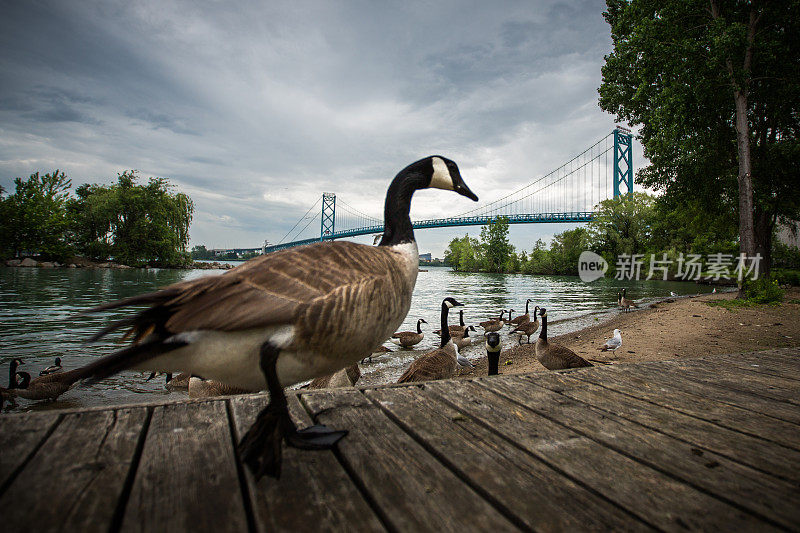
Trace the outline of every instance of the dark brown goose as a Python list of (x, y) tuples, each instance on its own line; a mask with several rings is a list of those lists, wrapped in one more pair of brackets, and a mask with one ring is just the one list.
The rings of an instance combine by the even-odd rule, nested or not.
[[(466, 326), (464, 320), (464, 311), (462, 308), (459, 312), (459, 325), (452, 325), (448, 326), (448, 329), (452, 338), (463, 337)], [(441, 329), (433, 330), (433, 333), (440, 336), (441, 334)]]
[(190, 376), (188, 380), (187, 386), (189, 398), (193, 399), (220, 396), (234, 395), (251, 393), (256, 391), (250, 390), (228, 385), (224, 383), (214, 380), (208, 380), (195, 376)]
[(510, 332), (515, 333), (519, 335), (519, 343), (521, 346), (521, 339), (523, 336), (527, 336), (527, 343), (530, 344), (530, 337), (538, 330), (539, 326), (539, 321), (536, 315), (538, 310), (540, 309), (539, 306), (536, 306), (534, 312), (534, 320), (532, 321), (529, 320), (519, 325)]
[(340, 388), (353, 386), (361, 378), (361, 373), (358, 364), (353, 364), (332, 374), (316, 378), (308, 385), (309, 389)]
[(69, 371), (56, 373), (38, 377), (32, 380), (30, 374), (26, 372), (16, 372), (21, 379), (19, 382), (14, 378), (15, 387), (3, 390), (3, 395), (20, 397), (32, 400), (54, 400), (59, 396), (67, 391), (81, 378), (78, 369)]
[(480, 324), (478, 325), (484, 329), (484, 334), (491, 332), (495, 332), (501, 330), (505, 323), (504, 316), (507, 310), (501, 310), (500, 314), (498, 319), (494, 319), (478, 323)]
[(472, 344), (474, 338), (469, 336), (469, 331), (475, 332), (476, 330), (475, 326), (470, 325), (464, 329), (462, 337), (458, 337), (452, 336), (453, 342), (459, 350), (460, 350)]
[(540, 314), (542, 322), (541, 332), (535, 344), (535, 354), (538, 361), (546, 368), (550, 370), (555, 370), (594, 366), (564, 346), (554, 343), (549, 343), (547, 337), (547, 314), (545, 308), (540, 308)]
[[(188, 390), (190, 378), (192, 377), (190, 373), (183, 372), (174, 377), (172, 372), (167, 372), (165, 375), (165, 388), (170, 391)], [(154, 372), (146, 379), (148, 381), (161, 374), (161, 372)]]
[(527, 299), (526, 303), (525, 314), (516, 317), (510, 320), (510, 325), (514, 326), (518, 326), (526, 322), (530, 321), (529, 305), (532, 301), (531, 299)]
[(626, 312), (630, 311), (630, 307), (638, 307), (636, 303), (631, 300), (626, 298), (626, 290), (627, 289), (623, 288), (621, 296), (619, 298), (619, 306)]
[(425, 354), (413, 361), (409, 367), (399, 379), (397, 383), (425, 381), (450, 378), (455, 375), (458, 367), (458, 355), (457, 350), (451, 339), (447, 325), (447, 319), (450, 308), (463, 305), (450, 296), (443, 300), (441, 310), (441, 331), (443, 332), (439, 348)]
[(247, 390), (269, 389), (270, 401), (239, 444), (241, 457), (258, 478), (265, 474), (279, 477), (282, 440), (305, 449), (329, 448), (346, 433), (319, 427), (298, 431), (289, 416), (283, 387), (338, 371), (377, 349), (398, 328), (408, 313), (418, 270), (418, 251), (409, 214), (413, 193), (419, 189), (434, 188), (453, 191), (477, 201), (462, 179), (457, 164), (440, 156), (430, 156), (401, 169), (388, 188), (384, 210), (384, 234), (377, 247), (347, 242), (327, 242), (283, 250), (257, 257), (222, 275), (181, 282), (158, 291), (99, 306), (88, 312), (143, 305), (150, 306), (128, 318), (113, 323), (94, 336), (94, 340), (114, 331), (128, 329), (134, 344), (81, 368), (81, 377), (99, 380), (126, 369), (172, 372), (183, 371)]
[(499, 359), (502, 347), (500, 336), (498, 332), (491, 332), (486, 335), (485, 345), (487, 352), (488, 375), (498, 375)]
[(410, 331), (397, 332), (393, 334), (390, 340), (397, 345), (408, 348), (417, 344), (423, 340), (424, 334), (421, 329), (421, 323), (427, 323), (425, 320), (420, 318), (417, 322), (416, 332)]

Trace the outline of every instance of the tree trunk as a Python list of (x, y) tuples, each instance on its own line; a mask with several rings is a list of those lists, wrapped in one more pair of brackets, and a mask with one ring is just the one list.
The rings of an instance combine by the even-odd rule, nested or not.
[[(748, 257), (755, 257), (756, 249), (754, 225), (754, 211), (752, 177), (751, 173), (752, 169), (748, 118), (747, 113), (747, 95), (742, 91), (736, 89), (734, 96), (736, 107), (736, 117), (735, 121), (736, 127), (739, 170), (738, 175), (739, 203), (739, 226), (740, 252)], [(744, 298), (743, 286), (740, 282), (738, 298)]]

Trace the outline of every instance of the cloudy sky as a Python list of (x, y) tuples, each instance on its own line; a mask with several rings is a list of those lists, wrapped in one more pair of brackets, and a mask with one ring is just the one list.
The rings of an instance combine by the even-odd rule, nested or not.
[[(611, 44), (602, 1), (455, 2), (287, 1), (57, 1), (5, 0), (0, 31), (0, 186), (13, 189), (13, 178), (60, 168), (75, 183), (110, 183), (123, 169), (137, 169), (142, 177), (164, 176), (194, 199), (196, 210), (191, 231), (192, 243), (211, 247), (260, 246), (264, 239), (277, 243), (326, 190), (357, 209), (380, 218), (386, 186), (399, 169), (425, 155), (440, 153), (458, 162), (466, 182), (485, 201), (496, 199), (555, 168), (610, 132), (615, 120), (596, 106), (601, 66)], [(436, 190), (416, 194), (411, 218), (434, 218), (456, 214), (474, 206), (469, 200)], [(479, 227), (417, 231), (421, 251), (440, 255), (453, 236), (479, 232)], [(571, 227), (562, 225), (511, 226), (512, 243), (529, 250), (533, 241)], [(634, 148), (635, 164), (642, 163), (640, 149)]]

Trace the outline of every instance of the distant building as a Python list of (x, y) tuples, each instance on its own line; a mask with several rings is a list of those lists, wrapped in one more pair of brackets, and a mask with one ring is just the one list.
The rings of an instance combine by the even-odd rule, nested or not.
[(777, 237), (780, 242), (794, 248), (800, 248), (800, 222), (794, 221), (790, 221), (787, 223), (782, 223), (778, 224)]
[(423, 254), (419, 254), (419, 260), (424, 261), (430, 261), (432, 260), (431, 253), (425, 253)]

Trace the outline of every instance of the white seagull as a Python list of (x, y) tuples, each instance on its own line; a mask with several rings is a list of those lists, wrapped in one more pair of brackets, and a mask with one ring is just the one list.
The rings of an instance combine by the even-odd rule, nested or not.
[(600, 351), (610, 351), (614, 352), (622, 346), (622, 342), (621, 333), (619, 329), (614, 329), (612, 338), (607, 340), (606, 341), (603, 347), (599, 348)]

